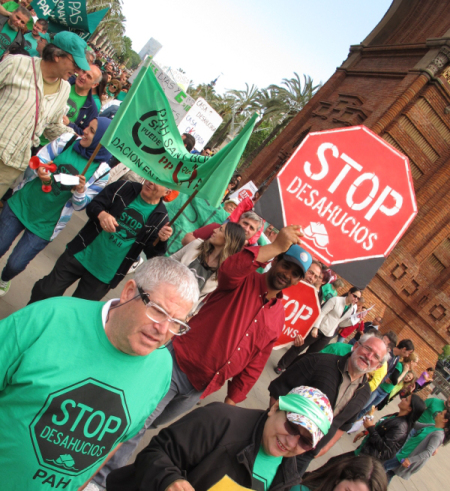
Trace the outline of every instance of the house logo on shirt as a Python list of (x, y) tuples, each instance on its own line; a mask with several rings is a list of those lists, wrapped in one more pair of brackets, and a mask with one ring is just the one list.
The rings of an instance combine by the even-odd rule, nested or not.
[(40, 466), (68, 475), (76, 476), (95, 466), (99, 466), (104, 458), (108, 455), (127, 433), (130, 426), (131, 421), (123, 391), (93, 379), (87, 379), (74, 385), (62, 389), (49, 395), (43, 406), (30, 425), (30, 432), (35, 453)]
[(0, 32), (0, 47), (1, 47), (5, 50), (7, 50), (11, 44), (11, 39), (7, 34)]
[[(81, 173), (72, 165), (70, 164), (59, 164), (57, 168), (56, 174), (65, 174), (77, 176)], [(61, 184), (62, 183), (55, 180), (53, 180), (52, 185), (52, 192), (56, 197), (63, 191), (69, 191), (74, 187), (70, 184), (69, 186)]]

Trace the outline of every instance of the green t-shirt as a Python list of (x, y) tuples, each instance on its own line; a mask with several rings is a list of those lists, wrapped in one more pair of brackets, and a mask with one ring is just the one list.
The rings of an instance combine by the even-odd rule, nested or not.
[[(36, 235), (45, 240), (50, 240), (61, 215), (64, 205), (71, 199), (73, 186), (66, 186), (56, 182), (52, 174), (52, 179), (51, 191), (47, 193), (42, 192), (42, 182), (38, 177), (29, 182), (21, 189), (12, 195), (8, 203), (14, 213), (26, 228)], [(73, 150), (73, 143), (70, 147), (53, 160), (57, 167), (55, 174), (63, 174), (79, 175), (85, 168), (87, 160), (79, 154)], [(86, 181), (91, 177), (100, 164), (97, 162), (93, 162), (86, 173)]]
[(157, 205), (147, 204), (140, 195), (125, 208), (120, 217), (116, 219), (119, 225), (114, 233), (109, 233), (102, 231), (86, 248), (79, 252), (74, 256), (91, 274), (104, 283), (109, 284), (114, 277), (120, 265), (135, 241), (138, 235), (144, 227), (146, 221)]
[(17, 31), (13, 30), (6, 21), (0, 33), (0, 57), (7, 51), (9, 47), (14, 41), (17, 35)]
[(260, 446), (253, 468), (253, 478), (252, 489), (258, 491), (265, 491), (269, 489), (280, 465), (282, 461), (283, 457), (276, 457), (266, 454), (262, 446)]
[(347, 343), (339, 343), (338, 342), (331, 344), (327, 345), (324, 349), (321, 350), (321, 353), (326, 353), (333, 354), (341, 356), (344, 356), (351, 352), (353, 348), (353, 346)]
[(99, 96), (96, 94), (92, 94), (93, 99), (99, 112), (100, 112), (101, 108), (101, 102)]
[(67, 114), (68, 119), (73, 123), (75, 122), (79, 114), (80, 109), (82, 108), (88, 96), (81, 96), (76, 93), (76, 87), (74, 83), (71, 87), (70, 95), (67, 101), (67, 105), (69, 106), (69, 110)]
[(148, 415), (152, 413), (169, 388), (172, 369), (172, 357), (166, 348), (158, 349), (145, 357), (128, 355), (115, 348), (106, 336), (102, 319), (107, 317), (102, 310), (105, 304), (69, 297), (59, 297), (45, 300), (23, 308), (0, 322), (0, 357), (1, 363), (0, 390), (0, 471), (2, 489), (36, 491), (59, 489), (75, 491), (94, 474), (105, 458), (118, 444), (131, 438), (141, 429)]
[(397, 453), (396, 457), (400, 463), (402, 459), (408, 458), (411, 454), (424, 439), (431, 433), (438, 431), (444, 431), (443, 428), (437, 428), (434, 426), (431, 426), (420, 429), (415, 436), (409, 438), (399, 452)]
[[(391, 392), (395, 385), (395, 384), (384, 382), (385, 383), (381, 383), (379, 387), (388, 394)], [(395, 368), (395, 370), (400, 371), (398, 372), (402, 373), (403, 367), (402, 363), (400, 362), (398, 362)]]
[(438, 412), (442, 412), (445, 408), (445, 402), (438, 398), (429, 398), (425, 400), (425, 404), (427, 408), (417, 422), (425, 424), (434, 424), (434, 415)]
[(321, 287), (323, 296), (322, 295), (323, 302), (325, 302), (330, 299), (336, 296), (337, 296), (337, 292), (333, 287), (331, 284), (326, 284)]
[(33, 37), (31, 32), (24, 34), (25, 43), (24, 47), (30, 54), (30, 56), (35, 57), (40, 57), (40, 55), (38, 51), (37, 50), (37, 42), (34, 37)]
[(124, 100), (127, 94), (127, 92), (122, 91), (120, 92), (119, 93), (116, 98), (117, 100), (122, 101)]
[[(4, 3), (3, 6), (8, 12), (13, 12), (18, 9), (19, 4), (14, 1), (11, 1)], [(31, 17), (30, 19), (26, 25), (26, 26), (29, 32), (30, 31), (33, 29), (34, 23), (33, 19)]]

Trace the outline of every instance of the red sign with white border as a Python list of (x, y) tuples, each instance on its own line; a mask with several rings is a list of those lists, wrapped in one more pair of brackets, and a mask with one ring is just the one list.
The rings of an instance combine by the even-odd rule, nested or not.
[(356, 126), (312, 133), (305, 138), (277, 177), (281, 196), (284, 224), (302, 224), (304, 235), (302, 246), (309, 250), (311, 254), (329, 265), (387, 256), (398, 242), (418, 213), (408, 158), (365, 126)]
[(283, 302), (285, 310), (285, 324), (282, 333), (275, 344), (273, 349), (279, 349), (293, 342), (295, 338), (299, 334), (306, 337), (320, 313), (320, 305), (316, 290), (313, 286), (305, 282), (301, 281), (296, 285), (283, 290)]

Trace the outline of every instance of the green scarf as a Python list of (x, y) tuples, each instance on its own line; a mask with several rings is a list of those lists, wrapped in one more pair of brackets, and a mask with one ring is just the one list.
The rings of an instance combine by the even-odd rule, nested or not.
[(400, 463), (404, 459), (409, 457), (409, 456), (420, 443), (431, 433), (437, 431), (445, 431), (441, 428), (437, 428), (434, 426), (429, 426), (431, 427), (426, 427), (418, 431), (416, 435), (408, 440), (396, 456)]

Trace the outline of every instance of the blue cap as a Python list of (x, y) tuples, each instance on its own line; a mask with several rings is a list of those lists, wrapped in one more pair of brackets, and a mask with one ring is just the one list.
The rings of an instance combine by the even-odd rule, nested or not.
[(38, 33), (40, 37), (44, 39), (48, 42), (51, 43), (51, 39), (49, 34), (48, 33), (44, 33), (40, 32)]
[(304, 249), (298, 245), (293, 245), (284, 253), (283, 258), (285, 260), (293, 263), (299, 266), (302, 270), (305, 275), (310, 266), (312, 262), (312, 258), (310, 254)]

